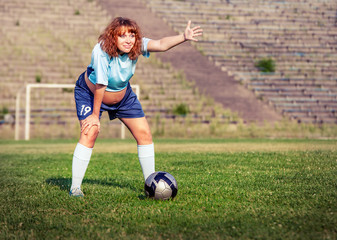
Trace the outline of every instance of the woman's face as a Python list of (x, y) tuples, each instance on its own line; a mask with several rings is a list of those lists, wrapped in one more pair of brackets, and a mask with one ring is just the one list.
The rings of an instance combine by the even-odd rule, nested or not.
[(134, 33), (126, 32), (119, 36), (118, 35), (117, 42), (117, 47), (119, 51), (121, 54), (125, 53), (129, 53), (134, 45), (136, 40), (135, 34)]

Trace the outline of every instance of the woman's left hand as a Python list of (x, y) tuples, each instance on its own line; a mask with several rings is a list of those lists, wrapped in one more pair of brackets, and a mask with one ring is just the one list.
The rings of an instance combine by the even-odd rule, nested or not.
[(191, 20), (189, 20), (186, 28), (184, 32), (184, 39), (186, 40), (197, 41), (199, 40), (194, 37), (202, 36), (202, 33), (203, 31), (200, 26), (197, 26), (193, 28), (191, 28)]

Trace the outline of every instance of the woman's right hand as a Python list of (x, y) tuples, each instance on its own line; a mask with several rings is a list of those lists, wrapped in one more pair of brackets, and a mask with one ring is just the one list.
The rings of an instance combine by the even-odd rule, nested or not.
[(89, 116), (81, 122), (81, 132), (84, 132), (85, 135), (87, 135), (91, 128), (91, 127), (96, 126), (98, 127), (98, 132), (100, 132), (100, 122), (99, 117), (93, 114)]

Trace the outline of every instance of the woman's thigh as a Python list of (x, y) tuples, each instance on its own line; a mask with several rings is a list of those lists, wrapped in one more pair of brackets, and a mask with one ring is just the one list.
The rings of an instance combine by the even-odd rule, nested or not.
[(142, 118), (121, 118), (120, 120), (125, 124), (132, 134), (137, 142), (138, 145), (144, 145), (151, 144), (152, 142), (152, 137), (150, 128), (146, 118), (144, 117), (140, 117)]

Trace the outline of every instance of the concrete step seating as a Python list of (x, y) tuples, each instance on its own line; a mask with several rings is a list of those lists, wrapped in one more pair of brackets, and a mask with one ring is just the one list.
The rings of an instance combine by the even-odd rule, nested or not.
[[(166, 0), (142, 1), (154, 12), (160, 16), (176, 30), (183, 28), (190, 18), (195, 25), (200, 24), (204, 30), (204, 37), (196, 46), (199, 50), (218, 66), (239, 81), (244, 83), (268, 102), (268, 98), (295, 96), (299, 96), (311, 98), (314, 96), (322, 100), (334, 98), (337, 84), (336, 79), (337, 41), (336, 12), (337, 2), (330, 0), (316, 0), (308, 2), (297, 0), (280, 1), (254, 0), (227, 1), (217, 0), (188, 0), (184, 1)], [(271, 84), (275, 79), (274, 75), (260, 74), (254, 65), (256, 61), (263, 58), (272, 58), (276, 64), (276, 75), (288, 78), (292, 81), (298, 79), (305, 81), (313, 77), (316, 82), (321, 82), (319, 88), (313, 90), (310, 85), (303, 84), (297, 87), (292, 85), (287, 88), (279, 89), (278, 84)], [(256, 77), (262, 77), (270, 80), (266, 84), (262, 82), (256, 83)], [(324, 123), (324, 115), (314, 108), (312, 109), (322, 118)], [(286, 112), (285, 116), (292, 116), (292, 112)], [(317, 122), (317, 117), (312, 117), (313, 122)], [(297, 120), (301, 121), (300, 116), (296, 114)], [(330, 107), (336, 109), (335, 104)], [(326, 120), (331, 123), (330, 117)]]
[[(25, 1), (15, 0), (5, 0), (0, 2), (1, 23), (0, 36), (3, 41), (0, 47), (0, 64), (2, 63), (0, 84), (1, 90), (0, 94), (1, 106), (8, 108), (14, 115), (16, 94), (21, 87), (29, 83), (61, 83), (74, 84), (78, 77), (86, 68), (90, 61), (92, 47), (96, 44), (97, 38), (111, 18), (95, 1), (79, 0), (62, 1), (30, 0)], [(155, 54), (148, 60), (140, 58), (135, 75), (130, 84), (139, 84), (141, 89), (140, 99), (144, 99), (144, 112), (149, 111), (148, 118), (151, 123), (157, 118), (175, 118), (172, 112), (174, 106), (183, 103), (188, 105), (195, 123), (203, 123), (208, 118), (214, 115), (214, 107), (202, 101), (193, 86), (189, 86), (181, 73), (153, 59)], [(31, 124), (35, 126), (40, 125), (48, 125), (51, 130), (52, 126), (72, 124), (74, 129), (78, 127), (72, 91), (59, 89), (33, 89), (31, 95)], [(21, 109), (25, 108), (25, 91), (21, 98)], [(38, 127), (33, 127), (32, 136), (39, 136)], [(21, 110), (20, 122), (23, 123), (25, 111)], [(105, 118), (101, 124), (109, 124)], [(220, 120), (227, 116), (219, 114)]]

